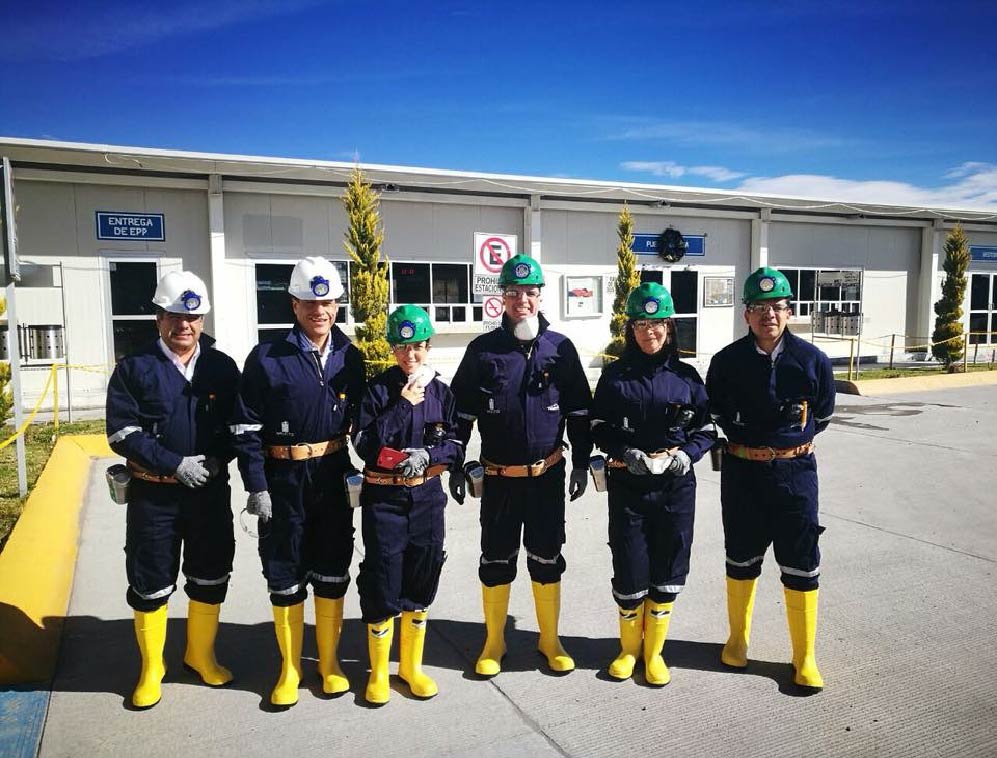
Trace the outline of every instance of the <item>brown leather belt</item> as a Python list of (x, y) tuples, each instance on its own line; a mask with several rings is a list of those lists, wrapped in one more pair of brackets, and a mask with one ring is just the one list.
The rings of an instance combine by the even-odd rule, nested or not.
[(516, 478), (535, 477), (542, 475), (546, 470), (560, 462), (563, 458), (563, 448), (559, 448), (547, 457), (532, 464), (516, 465), (502, 465), (482, 459), (485, 475)]
[(806, 455), (812, 452), (815, 444), (811, 442), (795, 447), (789, 448), (753, 447), (737, 443), (727, 442), (725, 448), (726, 452), (743, 459), (758, 462), (770, 462), (777, 459), (789, 459)]
[[(648, 457), (655, 459), (673, 455), (680, 448), (674, 447), (669, 449), (648, 454)], [(623, 469), (627, 468), (627, 464), (621, 460), (611, 458), (607, 460), (606, 465), (609, 468)]]
[(346, 447), (346, 437), (342, 436), (321, 442), (281, 446), (277, 445), (267, 446), (266, 451), (267, 456), (275, 459), (296, 461), (316, 458), (336, 453)]
[(132, 460), (127, 460), (126, 464), (130, 472), (133, 477), (144, 481), (161, 484), (174, 484), (178, 483), (176, 478), (172, 476), (157, 475), (144, 468)]
[(450, 467), (445, 464), (437, 464), (426, 469), (423, 475), (409, 478), (382, 471), (372, 470), (365, 468), (363, 472), (365, 482), (376, 485), (395, 486), (406, 486), (411, 487), (420, 485), (440, 475)]

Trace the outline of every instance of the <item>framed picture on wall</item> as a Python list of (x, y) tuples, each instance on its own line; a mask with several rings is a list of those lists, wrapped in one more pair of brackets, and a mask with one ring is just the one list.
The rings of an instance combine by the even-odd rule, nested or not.
[(734, 277), (710, 277), (708, 276), (703, 278), (703, 307), (721, 307), (734, 305)]
[(564, 276), (564, 318), (577, 318), (600, 317), (603, 312), (603, 276)]

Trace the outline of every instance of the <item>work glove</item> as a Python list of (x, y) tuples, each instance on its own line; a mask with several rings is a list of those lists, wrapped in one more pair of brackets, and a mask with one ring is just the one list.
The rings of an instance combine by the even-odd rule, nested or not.
[(250, 515), (254, 515), (258, 517), (260, 521), (264, 523), (270, 520), (272, 513), (272, 504), (269, 492), (264, 490), (260, 492), (250, 493), (247, 500), (246, 510)]
[(583, 495), (587, 488), (588, 476), (587, 470), (583, 468), (574, 468), (570, 473), (568, 490), (570, 497), (570, 501), (575, 501)]
[(641, 450), (634, 448), (627, 448), (624, 453), (622, 460), (626, 464), (628, 472), (634, 475), (646, 475), (650, 473), (650, 458)]
[(183, 457), (174, 475), (178, 482), (190, 488), (197, 488), (202, 487), (209, 481), (211, 474), (204, 464), (205, 459), (204, 455)]
[(690, 457), (683, 450), (678, 450), (672, 456), (666, 471), (676, 477), (688, 474), (692, 465)]
[(226, 466), (220, 459), (213, 456), (207, 456), (204, 463), (205, 467), (208, 471), (211, 478), (217, 477)]
[(430, 457), (428, 451), (420, 448), (405, 451), (410, 455), (403, 461), (395, 466), (395, 470), (402, 476), (406, 478), (412, 478), (421, 476), (429, 465)]
[(464, 473), (462, 469), (458, 467), (449, 471), (449, 488), (450, 494), (454, 501), (461, 505), (463, 504), (466, 492), (466, 481)]

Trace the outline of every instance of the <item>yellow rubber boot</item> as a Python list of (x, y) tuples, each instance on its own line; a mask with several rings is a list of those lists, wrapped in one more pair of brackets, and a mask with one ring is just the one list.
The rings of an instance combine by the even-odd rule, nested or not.
[(631, 677), (637, 660), (641, 653), (643, 635), (645, 604), (641, 603), (636, 609), (629, 609), (619, 608), (619, 619), (621, 651), (608, 667), (608, 673), (613, 679), (624, 680)]
[(165, 645), (167, 621), (167, 604), (163, 605), (151, 612), (134, 611), (134, 624), (136, 637), (141, 656), (141, 671), (139, 680), (132, 696), (132, 704), (138, 708), (149, 708), (157, 704), (161, 698), (161, 682), (165, 675), (165, 666), (163, 655)]
[(368, 624), (368, 644), (371, 672), (365, 695), (366, 700), (370, 703), (380, 705), (387, 703), (390, 695), (389, 676), (389, 667), (390, 651), (393, 638), (394, 618), (390, 618), (377, 624)]
[(184, 664), (200, 676), (203, 682), (210, 686), (221, 686), (229, 683), (234, 679), (231, 671), (217, 663), (214, 650), (219, 621), (220, 604), (207, 604), (191, 599), (188, 606), (187, 639)]
[(560, 604), (560, 582), (545, 584), (534, 582), (532, 584), (538, 623), (540, 630), (538, 649), (546, 657), (551, 670), (560, 673), (572, 671), (575, 667), (575, 663), (563, 648), (560, 642), (558, 634), (558, 628)]
[(747, 652), (750, 639), (751, 623), (757, 583), (757, 579), (739, 580), (726, 577), (727, 595), (727, 607), (729, 623), (729, 637), (721, 653), (721, 662), (732, 667), (743, 668), (747, 666)]
[(280, 676), (271, 694), (271, 703), (276, 706), (287, 707), (295, 705), (298, 700), (298, 689), (301, 678), (301, 656), (303, 637), (303, 610), (304, 602), (288, 606), (273, 606), (275, 633), (282, 660)]
[(349, 682), (341, 669), (338, 659), (338, 649), (343, 617), (343, 598), (331, 599), (316, 596), (314, 600), (315, 604), (315, 624), (316, 642), (319, 662), (318, 671), (322, 681), (323, 693), (331, 695), (343, 694), (349, 690)]
[(421, 671), (427, 625), (427, 611), (406, 611), (402, 613), (400, 630), (399, 673), (400, 678), (409, 684), (411, 692), (415, 697), (430, 698), (438, 694), (438, 687), (434, 680)]
[(476, 663), (475, 670), (479, 676), (493, 676), (499, 673), (501, 669), (501, 661), (506, 651), (504, 633), (510, 596), (511, 584), (506, 584), (490, 587), (482, 584), (482, 599), (486, 630), (486, 640), (482, 651)]
[(648, 684), (659, 686), (664, 686), (670, 682), (670, 672), (662, 657), (663, 646), (667, 637), (673, 603), (655, 603), (648, 600), (645, 604), (645, 615), (643, 648), (645, 668), (645, 677)]
[(818, 589), (805, 592), (784, 588), (788, 624), (793, 650), (793, 664), (795, 671), (794, 682), (800, 686), (815, 689), (822, 689), (825, 685), (817, 666), (814, 653), (816, 632), (818, 599)]

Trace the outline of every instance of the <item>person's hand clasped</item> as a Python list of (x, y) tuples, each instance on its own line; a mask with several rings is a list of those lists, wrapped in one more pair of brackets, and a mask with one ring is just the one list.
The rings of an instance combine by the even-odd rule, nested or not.
[(634, 475), (646, 475), (650, 473), (649, 457), (641, 450), (634, 448), (627, 448), (623, 455), (622, 461), (626, 464), (628, 472)]

